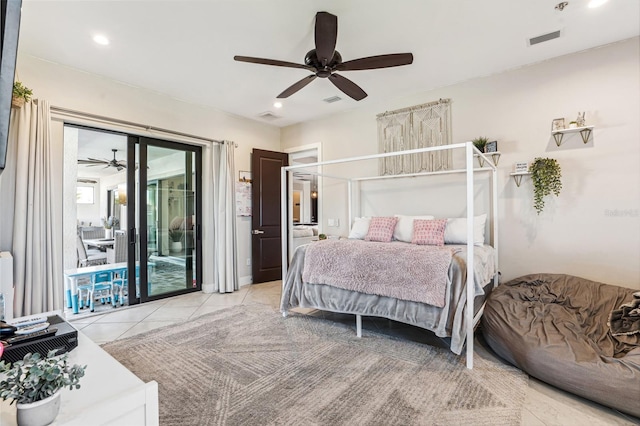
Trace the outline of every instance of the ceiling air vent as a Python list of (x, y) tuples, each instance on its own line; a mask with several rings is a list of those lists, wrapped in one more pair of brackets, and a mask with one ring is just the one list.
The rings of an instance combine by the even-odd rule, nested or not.
[(328, 103), (333, 103), (341, 100), (343, 99), (338, 96), (333, 96), (322, 100), (325, 102)]
[(561, 32), (562, 31), (558, 30), (549, 33), (534, 37), (533, 37), (528, 40), (528, 44), (531, 46), (548, 41), (558, 38), (561, 36)]
[(258, 115), (259, 117), (266, 120), (275, 120), (281, 118), (269, 111), (267, 111), (259, 114)]

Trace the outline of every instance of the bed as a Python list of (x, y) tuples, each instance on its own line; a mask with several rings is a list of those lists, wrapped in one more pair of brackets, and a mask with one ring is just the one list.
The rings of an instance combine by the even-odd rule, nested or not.
[[(284, 283), (280, 309), (284, 313), (294, 307), (312, 308), (334, 312), (385, 318), (409, 324), (432, 331), (439, 337), (451, 339), (450, 350), (460, 356), (465, 342), (467, 326), (466, 312), (466, 245), (448, 245), (443, 248), (455, 251), (446, 270), (444, 304), (440, 307), (420, 302), (341, 288), (331, 284), (319, 282), (313, 283), (303, 281), (305, 257), (308, 246), (301, 246), (295, 252)], [(480, 310), (483, 302), (493, 286), (493, 279), (495, 275), (495, 250), (489, 244), (475, 247), (474, 283), (473, 288), (475, 314)], [(333, 251), (336, 245), (354, 242), (347, 240), (327, 240), (312, 244), (333, 245)], [(394, 242), (402, 249), (410, 249), (412, 244), (401, 242)], [(362, 244), (374, 246), (388, 243), (362, 242)]]
[[(292, 227), (282, 229), (282, 258), (283, 286), (281, 310), (285, 317), (289, 309), (296, 307), (312, 308), (356, 315), (356, 335), (361, 336), (361, 315), (387, 318), (416, 326), (432, 331), (438, 336), (451, 339), (450, 348), (455, 353), (460, 355), (466, 346), (466, 368), (473, 368), (473, 333), (483, 311), (483, 301), (490, 288), (498, 283), (497, 167), (485, 157), (486, 166), (476, 169), (474, 155), (484, 157), (470, 142), (458, 144), (416, 149), (292, 166), (282, 167), (282, 222), (286, 224), (293, 211), (291, 175), (301, 169), (322, 179), (331, 180), (331, 192), (345, 194), (346, 224), (352, 225), (357, 216), (362, 216), (363, 210), (370, 207), (373, 199), (361, 189), (372, 182), (393, 179), (412, 179), (406, 183), (419, 186), (418, 179), (434, 175), (445, 176), (454, 180), (459, 176), (464, 176), (461, 192), (460, 203), (454, 210), (464, 212), (465, 216), (456, 218), (457, 223), (462, 225), (464, 237), (463, 245), (444, 247), (453, 252), (441, 275), (445, 283), (441, 303), (435, 304), (398, 297), (336, 286), (341, 278), (305, 280), (305, 264), (315, 264), (307, 259), (307, 251), (312, 252), (317, 245), (342, 244), (343, 239), (331, 239), (297, 246), (295, 250), (290, 250)], [(388, 157), (401, 156), (408, 159), (415, 154), (440, 154), (449, 150), (463, 151), (464, 167), (451, 170), (387, 175), (362, 176), (361, 171), (375, 169), (370, 167), (357, 167), (356, 162), (370, 160), (379, 161)], [(485, 210), (489, 232), (486, 242), (484, 238), (484, 224), (478, 227), (473, 204), (487, 192)], [(490, 182), (486, 187), (474, 189), (476, 174), (489, 173)], [(382, 208), (397, 208), (396, 203), (381, 200)], [(334, 182), (344, 181), (346, 189), (339, 189)], [(328, 224), (335, 226), (343, 221), (331, 219)], [(341, 214), (332, 210), (332, 216), (340, 219)], [(359, 173), (359, 176), (345, 176), (341, 173)], [(480, 230), (483, 237), (478, 243), (476, 236)], [(444, 195), (448, 201), (454, 196), (448, 192)], [(336, 164), (338, 173), (328, 170)], [(402, 287), (401, 280), (396, 282), (396, 287)], [(396, 240), (395, 245), (405, 244)], [(419, 198), (423, 198), (426, 194), (420, 193)], [(330, 247), (340, 250), (339, 245)], [(474, 263), (465, 261), (474, 258)], [(410, 277), (403, 282), (412, 282)]]
[(317, 225), (294, 225), (292, 231), (292, 253), (300, 246), (315, 241), (319, 240), (318, 234), (319, 234)]

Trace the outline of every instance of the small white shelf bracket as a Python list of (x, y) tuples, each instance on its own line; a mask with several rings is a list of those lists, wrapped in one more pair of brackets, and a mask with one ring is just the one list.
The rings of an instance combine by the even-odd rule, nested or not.
[(518, 173), (513, 172), (515, 173), (510, 173), (510, 174), (513, 178), (518, 188), (519, 187), (520, 187), (523, 176), (530, 175), (531, 175), (531, 172), (516, 172)]
[(474, 157), (477, 157), (480, 168), (484, 167), (485, 161), (486, 160), (488, 156), (490, 156), (493, 163), (496, 167), (498, 165), (501, 154), (500, 150), (499, 151), (491, 152), (483, 153), (483, 155), (478, 154), (474, 154)]
[(562, 144), (564, 134), (569, 133), (574, 133), (579, 132), (581, 136), (583, 143), (586, 144), (589, 140), (591, 136), (594, 126), (582, 126), (584, 127), (579, 127), (560, 130), (553, 131), (552, 135), (558, 147)]

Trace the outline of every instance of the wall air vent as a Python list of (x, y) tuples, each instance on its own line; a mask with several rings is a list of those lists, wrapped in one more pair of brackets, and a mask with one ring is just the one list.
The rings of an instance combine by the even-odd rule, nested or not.
[(561, 32), (562, 31), (558, 30), (549, 33), (534, 37), (533, 37), (528, 40), (528, 44), (531, 46), (548, 41), (558, 38), (561, 36)]
[(322, 100), (325, 102), (328, 103), (333, 103), (341, 100), (343, 99), (338, 96), (332, 96), (334, 97), (330, 97)]
[(274, 114), (270, 111), (267, 111), (259, 114), (258, 115), (259, 117), (266, 120), (275, 120), (280, 118), (281, 117)]

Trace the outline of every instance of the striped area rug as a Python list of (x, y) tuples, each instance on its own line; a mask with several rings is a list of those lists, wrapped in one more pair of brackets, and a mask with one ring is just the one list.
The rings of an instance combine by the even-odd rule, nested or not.
[(161, 425), (479, 425), (503, 425), (520, 424), (522, 407), (528, 385), (527, 376), (515, 368), (476, 356), (474, 370), (465, 369), (464, 359), (446, 350), (366, 331), (359, 340), (353, 328), (311, 316), (292, 314), (286, 318), (265, 305), (241, 305), (212, 313), (181, 324), (151, 331), (134, 337), (105, 344), (103, 348), (144, 381), (157, 380), (159, 387)]

